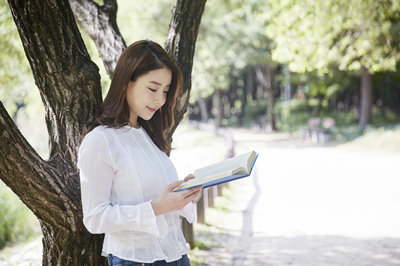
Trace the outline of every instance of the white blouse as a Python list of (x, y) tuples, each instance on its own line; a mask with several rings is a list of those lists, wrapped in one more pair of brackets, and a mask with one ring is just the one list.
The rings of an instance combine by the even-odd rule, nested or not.
[(98, 126), (86, 135), (79, 148), (78, 163), (80, 173), (83, 215), (83, 222), (88, 231), (94, 234), (105, 233), (102, 255), (112, 254), (123, 259), (147, 263), (159, 260), (174, 261), (180, 259), (188, 250), (180, 225), (180, 215), (184, 216), (190, 223), (194, 222), (196, 216), (191, 202), (180, 211), (155, 216), (150, 202), (155, 199), (166, 185), (178, 180), (177, 171), (167, 155), (156, 146), (143, 128), (138, 129), (127, 126), (118, 129)]

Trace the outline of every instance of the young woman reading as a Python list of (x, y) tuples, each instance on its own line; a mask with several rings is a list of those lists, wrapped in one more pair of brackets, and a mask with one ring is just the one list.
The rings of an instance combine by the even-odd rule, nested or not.
[(202, 188), (198, 187), (180, 192), (172, 192), (174, 188), (194, 177), (190, 174), (183, 180), (179, 181), (175, 167), (166, 154), (170, 152), (171, 148), (166, 136), (173, 123), (173, 112), (177, 96), (182, 84), (182, 76), (178, 67), (160, 45), (150, 41), (138, 41), (129, 46), (121, 55), (114, 71), (109, 91), (100, 108), (98, 117), (87, 125), (82, 135), (82, 142), (79, 149), (78, 164), (80, 171), (83, 217), (83, 221), (88, 231), (94, 234), (105, 233), (102, 255), (107, 256), (110, 265), (191, 265), (187, 256), (188, 249), (180, 227), (180, 216), (184, 217), (191, 223), (194, 219), (194, 213), (191, 202), (198, 196)]

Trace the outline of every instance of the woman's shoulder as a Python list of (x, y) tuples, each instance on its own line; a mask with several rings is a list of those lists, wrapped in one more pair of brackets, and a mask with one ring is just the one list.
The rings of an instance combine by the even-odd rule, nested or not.
[(86, 160), (82, 158), (89, 158), (91, 156), (96, 156), (97, 159), (101, 157), (106, 160), (110, 160), (112, 162), (111, 156), (112, 152), (110, 153), (113, 149), (112, 141), (112, 137), (109, 133), (113, 128), (108, 128), (104, 126), (97, 126), (85, 135), (79, 147), (79, 152), (78, 161)]
[(96, 134), (104, 134), (114, 129), (111, 127), (109, 127), (104, 125), (100, 125), (96, 127), (90, 132), (94, 132)]
[(99, 139), (110, 138), (110, 134), (112, 131), (114, 129), (106, 126), (101, 125), (96, 127), (86, 134), (86, 135), (83, 140), (83, 141), (87, 140), (86, 141), (93, 139)]

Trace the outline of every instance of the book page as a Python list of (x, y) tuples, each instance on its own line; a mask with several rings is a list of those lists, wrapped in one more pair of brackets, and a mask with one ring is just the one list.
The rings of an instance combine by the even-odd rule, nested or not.
[(213, 180), (222, 177), (227, 176), (238, 173), (247, 174), (249, 170), (248, 165), (252, 166), (251, 165), (252, 160), (248, 159), (255, 156), (250, 156), (254, 152), (250, 152), (243, 154), (236, 157), (225, 160), (221, 162), (217, 163), (204, 167), (195, 170), (193, 174), (195, 178), (184, 183), (184, 186), (203, 182), (207, 180)]

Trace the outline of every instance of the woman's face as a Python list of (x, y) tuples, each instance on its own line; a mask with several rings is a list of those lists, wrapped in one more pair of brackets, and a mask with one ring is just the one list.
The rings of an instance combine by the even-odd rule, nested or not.
[(172, 74), (170, 70), (166, 68), (153, 70), (137, 78), (136, 82), (129, 82), (126, 94), (127, 102), (130, 109), (130, 116), (129, 120), (132, 125), (137, 125), (137, 121), (138, 117), (147, 120), (151, 119), (154, 114), (159, 108), (165, 104), (167, 95), (172, 79)]

